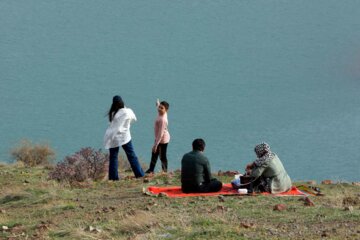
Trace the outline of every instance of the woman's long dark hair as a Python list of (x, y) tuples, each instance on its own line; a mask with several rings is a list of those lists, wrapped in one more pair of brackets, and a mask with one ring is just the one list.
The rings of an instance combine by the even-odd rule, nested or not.
[(118, 111), (120, 109), (124, 108), (124, 102), (122, 101), (116, 101), (118, 102), (113, 102), (111, 106), (107, 115), (108, 115), (108, 118), (110, 122), (112, 121), (115, 115)]

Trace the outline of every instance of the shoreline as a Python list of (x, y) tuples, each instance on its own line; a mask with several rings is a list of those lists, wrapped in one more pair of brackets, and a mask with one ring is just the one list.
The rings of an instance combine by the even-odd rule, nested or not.
[[(343, 179), (334, 178), (332, 177), (327, 177), (329, 178), (317, 179), (319, 178), (303, 179), (295, 179), (291, 178), (292, 181), (295, 182), (305, 182), (303, 183), (310, 182), (315, 182), (314, 184), (320, 183), (324, 181), (330, 181), (334, 184), (339, 183), (347, 183), (351, 184), (360, 182), (360, 178), (355, 180)], [(237, 172), (240, 173), (236, 170), (226, 170), (224, 171), (220, 169), (221, 170), (216, 171), (212, 173), (214, 176), (218, 176), (224, 174), (230, 176), (226, 173), (232, 172), (233, 173)], [(3, 166), (15, 166), (20, 163), (17, 163), (14, 159), (13, 162), (8, 163), (0, 160), (0, 167)], [(169, 169), (169, 172), (176, 172), (181, 170), (179, 169), (173, 169), (175, 170)], [(55, 165), (56, 165), (56, 163), (52, 164)], [(160, 171), (157, 172), (160, 173)]]

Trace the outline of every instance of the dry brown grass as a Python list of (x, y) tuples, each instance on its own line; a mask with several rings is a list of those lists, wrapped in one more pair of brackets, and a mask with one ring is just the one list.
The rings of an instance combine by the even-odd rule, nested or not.
[[(0, 185), (4, 191), (0, 191), (0, 201), (5, 202), (0, 208), (6, 212), (0, 212), (0, 225), (8, 226), (10, 230), (0, 232), (0, 239), (6, 239), (16, 236), (24, 232), (20, 239), (171, 239), (306, 239), (335, 239), (359, 239), (360, 233), (360, 228), (359, 224), (360, 216), (359, 186), (348, 184), (316, 185), (321, 188), (325, 196), (309, 196), (316, 205), (312, 207), (307, 207), (299, 197), (283, 197), (279, 198), (262, 196), (229, 196), (220, 201), (219, 197), (199, 197), (175, 199), (164, 197), (149, 196), (142, 193), (142, 188), (151, 185), (176, 185), (180, 183), (179, 174), (156, 174), (145, 182), (141, 179), (123, 178), (119, 182), (105, 181), (94, 181), (84, 185), (74, 186), (47, 180), (47, 169), (39, 167), (35, 168), (9, 166), (0, 169)], [(285, 204), (287, 209), (283, 211), (274, 211), (273, 206), (280, 203)], [(232, 179), (228, 177), (216, 176), (226, 183)], [(9, 199), (9, 195), (26, 197), (21, 199)], [(350, 211), (344, 208), (349, 205), (353, 206)], [(29, 183), (24, 183), (25, 178)]]
[(152, 214), (152, 213), (139, 210), (135, 210), (133, 211), (129, 211), (119, 223), (119, 230), (124, 233), (131, 234), (143, 234), (149, 232), (150, 232), (151, 227), (158, 225), (158, 221), (155, 215)]
[(53, 149), (47, 144), (35, 144), (30, 141), (30, 140), (25, 139), (20, 142), (18, 146), (14, 147), (11, 151), (11, 155), (17, 162), (21, 162), (30, 167), (41, 165), (48, 165), (53, 161), (55, 157), (55, 153)]

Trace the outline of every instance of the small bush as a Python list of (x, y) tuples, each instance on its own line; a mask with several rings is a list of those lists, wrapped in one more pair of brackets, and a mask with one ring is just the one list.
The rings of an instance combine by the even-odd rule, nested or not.
[(48, 165), (53, 161), (55, 157), (55, 153), (53, 149), (47, 144), (34, 144), (30, 142), (32, 141), (26, 140), (22, 140), (19, 146), (15, 147), (11, 152), (12, 157), (18, 162), (22, 162), (25, 166), (34, 167), (32, 166), (44, 165)]
[(54, 169), (54, 170), (49, 173), (49, 178), (60, 181), (66, 181), (71, 182), (75, 181), (80, 182), (84, 181), (88, 179), (97, 180), (102, 179), (106, 176), (108, 169), (108, 154), (103, 153), (101, 150), (96, 151), (88, 146), (87, 148), (83, 148), (78, 152), (70, 156), (66, 156), (63, 162), (58, 163)]

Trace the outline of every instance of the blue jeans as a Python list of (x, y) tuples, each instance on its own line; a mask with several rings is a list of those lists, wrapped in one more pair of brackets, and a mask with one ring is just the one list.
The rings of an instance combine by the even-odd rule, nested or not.
[[(145, 176), (144, 175), (143, 169), (141, 168), (140, 164), (136, 155), (131, 141), (129, 141), (129, 142), (123, 145), (122, 146), (125, 152), (133, 172), (136, 178), (141, 177)], [(117, 148), (109, 148), (110, 154), (109, 161), (110, 159), (109, 168), (109, 180), (119, 180), (118, 173), (118, 159), (119, 147), (115, 147)]]
[(117, 148), (110, 148), (109, 151), (110, 152), (109, 159), (109, 170), (108, 179), (111, 180), (119, 180), (118, 171), (118, 159), (119, 147), (115, 147)]

